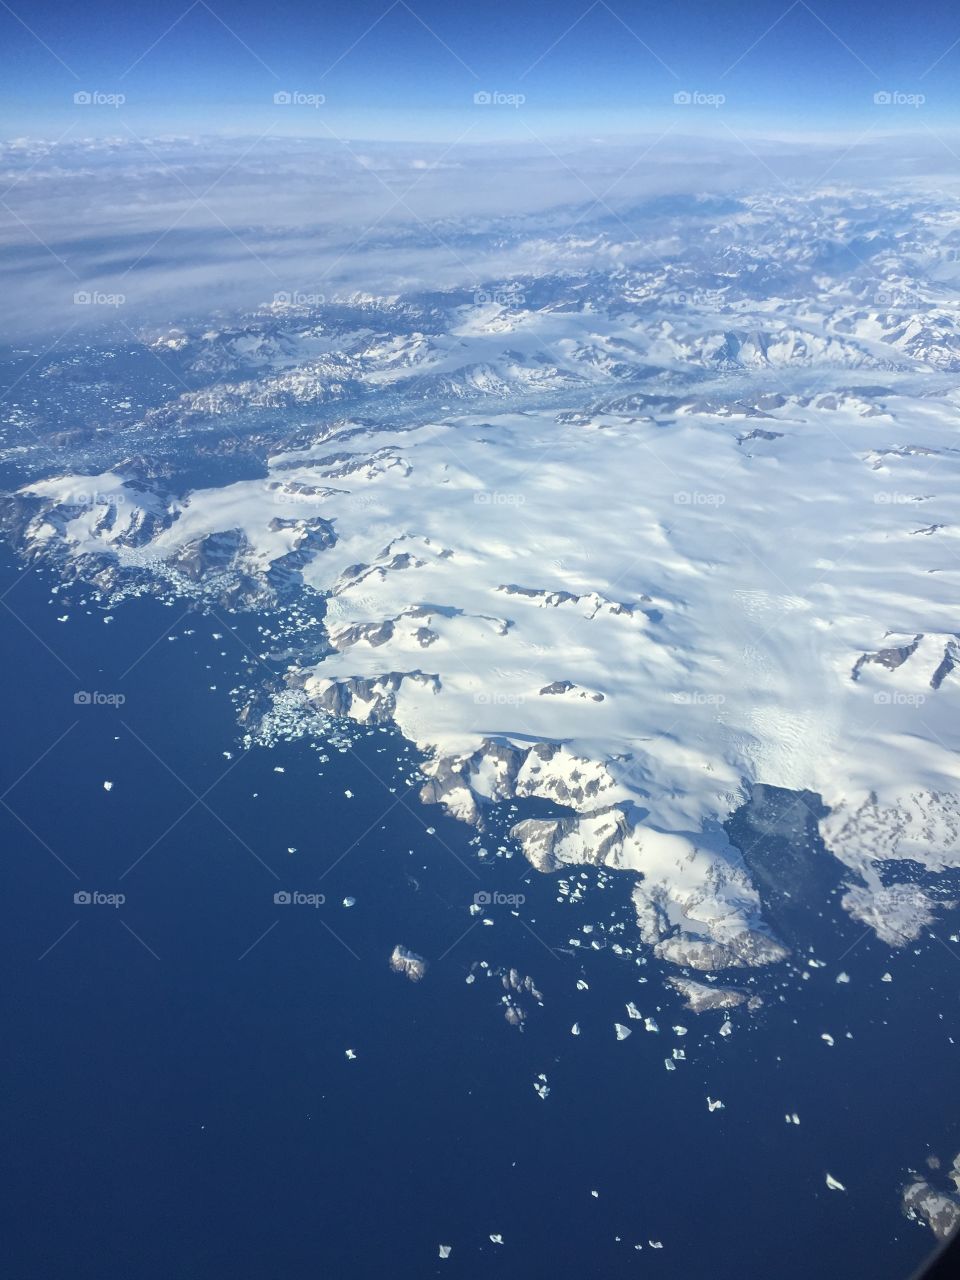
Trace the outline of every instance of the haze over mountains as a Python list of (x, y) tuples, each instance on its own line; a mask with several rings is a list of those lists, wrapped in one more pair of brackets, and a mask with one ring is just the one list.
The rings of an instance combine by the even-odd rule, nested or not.
[[(623, 219), (604, 211), (565, 231), (551, 217), (478, 232), (454, 223), (442, 232), (450, 246), (525, 268), (464, 286), (326, 298), (316, 289), (279, 290), (259, 309), (158, 328), (117, 307), (100, 334), (20, 370), (7, 457), (26, 473), (6, 506), (6, 520), (24, 556), (56, 562), (110, 594), (159, 586), (245, 610), (293, 609), (277, 662), (282, 703), (363, 723), (392, 722), (425, 753), (423, 798), (474, 824), (495, 807), (535, 798), (554, 809), (515, 820), (512, 837), (539, 870), (597, 861), (635, 874), (638, 928), (663, 957), (705, 972), (768, 963), (785, 955), (747, 866), (721, 826), (760, 785), (820, 798), (819, 833), (849, 872), (844, 906), (893, 944), (916, 936), (937, 906), (908, 875), (880, 873), (878, 859), (938, 872), (960, 864), (957, 771), (957, 391), (960, 345), (953, 294), (960, 252), (960, 220), (947, 197), (831, 188), (649, 201)], [(50, 442), (36, 429), (41, 421), (61, 427)]]

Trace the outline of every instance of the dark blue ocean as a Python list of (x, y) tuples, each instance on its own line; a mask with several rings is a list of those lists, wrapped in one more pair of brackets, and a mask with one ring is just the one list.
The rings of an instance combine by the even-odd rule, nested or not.
[[(933, 1239), (898, 1210), (905, 1171), (934, 1153), (947, 1163), (960, 1148), (957, 1061), (960, 948), (948, 941), (957, 918), (915, 948), (894, 954), (871, 937), (847, 952), (863, 930), (828, 914), (811, 925), (810, 945), (825, 965), (801, 979), (794, 965), (756, 981), (766, 1003), (755, 1015), (734, 1012), (732, 1036), (720, 1037), (721, 1014), (692, 1015), (661, 983), (657, 967), (568, 942), (587, 920), (628, 919), (629, 880), (598, 892), (583, 908), (556, 904), (556, 884), (515, 859), (479, 857), (473, 831), (416, 802), (409, 754), (394, 736), (373, 731), (345, 753), (301, 740), (242, 753), (230, 690), (249, 679), (243, 645), (214, 620), (145, 598), (118, 607), (112, 623), (79, 592), (51, 597), (51, 581), (3, 560), (3, 714), (3, 1031), (4, 1274), (14, 1280), (256, 1280), (615, 1277), (653, 1276), (705, 1280), (908, 1275)], [(499, 977), (466, 979), (477, 961), (531, 975), (543, 996), (520, 1031), (504, 1021)], [(494, 906), (489, 927), (467, 911), (476, 891), (525, 894), (521, 913)], [(391, 973), (387, 958), (399, 942), (432, 961), (420, 984)], [(612, 1028), (631, 999), (661, 1027), (617, 1043)], [(274, 903), (279, 890), (326, 896), (322, 907)], [(123, 706), (76, 704), (77, 691), (124, 694)], [(121, 905), (73, 900), (92, 892), (125, 895)], [(672, 1072), (663, 1065), (675, 1044), (687, 1053)], [(533, 1088), (542, 1072), (550, 1085), (545, 1100)], [(828, 1171), (847, 1191), (827, 1190)]]

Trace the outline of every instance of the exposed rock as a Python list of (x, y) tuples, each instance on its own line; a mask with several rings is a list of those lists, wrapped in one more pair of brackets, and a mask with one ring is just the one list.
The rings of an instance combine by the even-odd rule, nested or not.
[(413, 681), (437, 691), (441, 688), (439, 676), (435, 674), (430, 675), (417, 670), (409, 672), (392, 672), (376, 677), (352, 677), (325, 680), (315, 677), (308, 678), (303, 687), (314, 705), (335, 715), (369, 723), (385, 723), (393, 720), (396, 707), (396, 694), (406, 680)]
[(222, 575), (236, 568), (239, 560), (250, 550), (243, 529), (230, 529), (205, 535), (184, 544), (171, 559), (170, 563), (177, 571), (192, 581), (197, 582), (214, 575)]
[(943, 658), (930, 679), (930, 687), (935, 690), (939, 689), (944, 679), (960, 666), (960, 637), (955, 636), (946, 642)]
[(539, 696), (559, 696), (571, 694), (576, 697), (583, 699), (589, 699), (596, 702), (604, 702), (604, 694), (597, 692), (592, 692), (577, 685), (573, 682), (568, 680), (557, 680), (539, 690)]
[(781, 962), (790, 954), (786, 948), (768, 935), (756, 930), (747, 929), (734, 934), (726, 942), (704, 939), (681, 931), (658, 943), (654, 949), (657, 955), (673, 964), (705, 971), (711, 971), (728, 968), (757, 967)]
[(390, 966), (395, 972), (405, 975), (410, 981), (418, 982), (424, 977), (429, 963), (422, 957), (402, 945), (397, 944), (390, 956)]
[(746, 433), (737, 436), (737, 443), (741, 446), (747, 442), (758, 439), (768, 441), (783, 438), (784, 433), (762, 429), (754, 429)]
[(880, 650), (873, 653), (865, 653), (858, 658), (852, 670), (852, 679), (857, 680), (863, 667), (869, 663), (875, 663), (889, 670), (896, 670), (914, 654), (923, 637), (922, 634), (915, 636), (912, 642), (900, 646), (896, 646)]
[(948, 1175), (952, 1187), (937, 1188), (926, 1179), (921, 1177), (908, 1184), (902, 1192), (902, 1207), (907, 1217), (925, 1224), (939, 1240), (945, 1240), (960, 1224), (960, 1156), (958, 1154)]
[[(558, 819), (525, 819), (511, 828), (510, 835), (519, 842), (526, 857), (541, 872), (555, 872), (566, 860), (558, 853), (566, 838), (572, 835), (581, 836), (582, 820), (577, 814)], [(631, 828), (625, 812), (619, 807), (611, 807), (593, 812), (589, 843), (584, 843), (582, 861), (599, 865), (610, 862), (621, 848)]]
[(734, 1008), (748, 1001), (745, 993), (732, 989), (704, 984), (691, 979), (675, 976), (667, 977), (668, 983), (684, 997), (687, 1008), (697, 1014), (707, 1011)]
[(852, 917), (873, 929), (880, 939), (892, 947), (900, 947), (916, 940), (935, 918), (937, 908), (955, 905), (951, 903), (936, 903), (914, 884), (894, 884), (880, 887), (853, 886), (843, 897), (842, 904)]

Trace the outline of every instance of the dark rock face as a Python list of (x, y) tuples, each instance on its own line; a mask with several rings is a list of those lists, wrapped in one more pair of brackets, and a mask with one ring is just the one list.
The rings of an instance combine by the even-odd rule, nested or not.
[[(28, 527), (33, 519), (44, 511), (48, 504), (38, 496), (21, 493), (11, 493), (0, 496), (0, 527), (17, 546), (24, 546), (26, 554), (30, 554), (31, 549), (26, 537)], [(61, 534), (66, 523), (65, 517), (57, 519), (52, 511), (48, 517), (55, 523)]]
[[(851, 674), (854, 681), (858, 680), (865, 664), (875, 664), (891, 671), (898, 669), (914, 655), (924, 637), (922, 633), (914, 636), (910, 643), (884, 649), (871, 653), (864, 653), (857, 659)], [(960, 636), (954, 634), (946, 637), (943, 650), (943, 657), (933, 672), (928, 684), (934, 691), (939, 690), (943, 682), (960, 664)], [(926, 532), (924, 529), (914, 532)]]
[[(520, 843), (528, 860), (541, 872), (554, 872), (562, 865), (556, 856), (557, 846), (571, 833), (578, 830), (581, 819), (579, 813), (554, 819), (525, 819), (511, 827), (510, 835)], [(601, 815), (609, 819), (607, 834), (591, 843), (588, 857), (584, 856), (583, 861), (601, 866), (609, 854), (621, 845), (630, 832), (630, 824), (625, 812), (615, 805), (593, 811), (592, 817)]]
[(293, 530), (293, 547), (288, 553), (273, 560), (266, 575), (266, 579), (271, 588), (282, 598), (302, 585), (302, 570), (318, 553), (335, 545), (337, 540), (334, 528), (331, 522), (321, 517), (314, 517), (310, 519), (295, 519), (274, 517), (269, 524), (270, 531)]
[(869, 663), (873, 663), (882, 666), (888, 670), (894, 670), (901, 666), (915, 653), (924, 635), (920, 634), (915, 636), (912, 642), (906, 645), (888, 648), (871, 653), (866, 653), (856, 660), (852, 673), (852, 679), (856, 681), (863, 666)]
[(206, 577), (227, 572), (236, 566), (237, 560), (249, 550), (246, 538), (241, 528), (208, 534), (185, 544), (170, 563), (174, 568), (192, 581), (199, 582)]
[(575, 687), (572, 681), (566, 680), (555, 681), (539, 690), (539, 695), (560, 695), (572, 691)]
[(763, 904), (764, 915), (781, 937), (793, 942), (808, 935), (812, 918), (826, 910), (835, 891), (849, 873), (827, 848), (820, 835), (818, 823), (829, 811), (816, 793), (755, 784), (748, 800), (723, 824), (729, 839), (740, 852)]
[(943, 659), (931, 677), (930, 684), (931, 688), (935, 690), (939, 689), (944, 679), (960, 666), (960, 636), (954, 636), (945, 647)]
[(348, 717), (354, 698), (370, 706), (365, 718), (368, 723), (388, 723), (393, 720), (396, 708), (396, 693), (407, 679), (426, 686), (437, 692), (441, 689), (439, 675), (424, 673), (418, 670), (410, 672), (392, 672), (371, 678), (353, 677), (335, 681), (313, 698), (314, 703), (321, 709), (341, 717)]
[(421, 956), (401, 944), (396, 945), (390, 957), (390, 966), (396, 972), (405, 976), (412, 982), (420, 982), (428, 969), (428, 962)]
[[(120, 545), (131, 547), (139, 547), (148, 545), (163, 531), (171, 526), (176, 518), (176, 513), (168, 511), (159, 512), (144, 510), (135, 515), (127, 529), (117, 537), (116, 542)], [(110, 521), (111, 528), (116, 519), (115, 514)]]
[(603, 693), (586, 691), (569, 680), (560, 680), (543, 687), (539, 691), (539, 696), (562, 695), (577, 691), (579, 697), (597, 702), (605, 701)]
[(942, 1185), (936, 1185), (933, 1178), (920, 1176), (904, 1188), (902, 1194), (902, 1209), (909, 1219), (926, 1224), (938, 1240), (946, 1240), (960, 1223), (960, 1155), (958, 1155), (947, 1178), (942, 1175), (935, 1181)]
[[(512, 744), (485, 738), (480, 748), (470, 756), (456, 759), (439, 759), (421, 789), (420, 798), (424, 804), (443, 803), (451, 793), (470, 788), (470, 776), (486, 762), (496, 762), (502, 766), (499, 776), (499, 782), (493, 798), (497, 800), (515, 796), (517, 776), (527, 756), (527, 751)], [(472, 811), (474, 821), (480, 814), (480, 802), (477, 798)]]
[(276, 531), (290, 529), (294, 530), (294, 550), (308, 549), (312, 551), (320, 551), (336, 544), (336, 536), (332, 522), (318, 516), (308, 519), (274, 517), (269, 523), (269, 530)]
[(780, 432), (756, 428), (750, 431), (737, 437), (737, 443), (741, 446), (745, 443), (754, 440), (761, 440), (770, 441), (783, 438), (784, 433)]

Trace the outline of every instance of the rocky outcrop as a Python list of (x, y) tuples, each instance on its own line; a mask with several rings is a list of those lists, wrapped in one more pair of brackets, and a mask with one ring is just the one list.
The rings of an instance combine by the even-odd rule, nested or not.
[(746, 1004), (752, 1005), (761, 1003), (754, 997), (749, 1000), (745, 993), (734, 989), (710, 985), (679, 976), (669, 976), (666, 981), (683, 996), (688, 1009), (697, 1014), (713, 1010), (730, 1009)]
[(539, 689), (539, 696), (570, 696), (581, 699), (586, 699), (596, 702), (604, 701), (604, 694), (585, 689), (568, 680), (559, 680)]
[[(960, 1225), (960, 1154), (955, 1159), (942, 1187), (934, 1186), (928, 1177), (919, 1176), (904, 1187), (901, 1199), (902, 1208), (907, 1217), (928, 1226), (938, 1240), (946, 1240)], [(940, 1167), (938, 1159), (931, 1159), (928, 1163), (932, 1171)]]
[[(622, 852), (625, 841), (632, 831), (626, 814), (620, 807), (611, 806), (591, 813), (589, 837), (585, 834), (583, 820), (577, 815), (555, 819), (526, 819), (513, 826), (509, 834), (519, 842), (527, 859), (541, 872), (554, 872), (567, 862), (578, 861), (596, 865), (613, 865)], [(582, 857), (574, 858), (563, 854), (571, 851), (571, 839), (582, 844)]]
[(842, 907), (856, 920), (874, 930), (878, 937), (890, 947), (901, 947), (919, 938), (925, 929), (931, 925), (936, 917), (937, 910), (955, 904), (935, 901), (916, 885), (902, 883), (885, 886), (852, 886), (842, 897)]
[(207, 534), (186, 543), (169, 560), (170, 566), (192, 582), (199, 582), (217, 575), (224, 575), (237, 568), (240, 561), (249, 551), (249, 545), (242, 529), (232, 529)]
[(438, 692), (441, 686), (439, 676), (417, 670), (408, 672), (391, 672), (375, 677), (352, 677), (324, 680), (313, 677), (306, 682), (305, 689), (313, 705), (334, 715), (368, 723), (387, 723), (394, 720), (396, 709), (396, 695), (406, 681), (415, 682)]
[(851, 673), (853, 680), (857, 681), (864, 666), (871, 663), (879, 665), (890, 671), (895, 670), (904, 664), (916, 651), (923, 636), (918, 634), (913, 641), (900, 646), (893, 646), (871, 653), (865, 653), (858, 658)]
[(727, 943), (696, 936), (682, 931), (672, 935), (654, 947), (655, 954), (670, 963), (706, 972), (735, 968), (753, 968), (779, 963), (789, 956), (788, 949), (768, 935), (757, 930), (745, 929), (734, 934)]
[(390, 967), (396, 972), (403, 975), (413, 982), (420, 982), (427, 971), (428, 963), (424, 958), (401, 944), (397, 944), (390, 956)]

